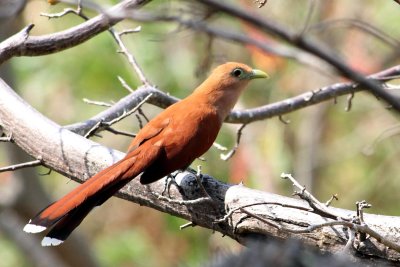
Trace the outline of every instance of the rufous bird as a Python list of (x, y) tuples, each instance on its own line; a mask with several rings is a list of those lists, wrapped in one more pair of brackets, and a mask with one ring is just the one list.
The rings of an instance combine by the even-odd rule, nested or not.
[(259, 70), (253, 69), (242, 63), (229, 62), (217, 67), (205, 81), (195, 89), (193, 93), (184, 99), (170, 106), (144, 126), (138, 133), (131, 143), (125, 157), (111, 166), (101, 171), (60, 199), (48, 206), (26, 224), (23, 230), (29, 233), (39, 233), (48, 228), (53, 227), (42, 241), (42, 246), (55, 246), (61, 244), (82, 221), (94, 207), (102, 204), (130, 181), (140, 175), (140, 182), (145, 185), (158, 180), (176, 170), (187, 168), (193, 161), (207, 151), (212, 145), (215, 140), (223, 122), (233, 108), (242, 92), (246, 87), (250, 80), (258, 78), (268, 78), (267, 74)]

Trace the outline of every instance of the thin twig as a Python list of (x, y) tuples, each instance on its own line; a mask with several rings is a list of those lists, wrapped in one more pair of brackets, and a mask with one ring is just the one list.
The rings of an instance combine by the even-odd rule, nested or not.
[(256, 1), (254, 2), (258, 4), (258, 8), (261, 8), (267, 4), (268, 0), (254, 0)]
[(341, 25), (341, 26), (357, 28), (366, 33), (371, 35), (376, 38), (385, 43), (396, 49), (400, 44), (400, 42), (395, 38), (386, 33), (365, 21), (363, 21), (356, 19), (338, 19), (332, 20), (324, 21), (317, 23), (309, 27), (309, 31), (327, 31), (329, 27)]
[(246, 126), (248, 124), (244, 124), (238, 129), (236, 139), (236, 143), (235, 145), (228, 153), (224, 154), (221, 153), (220, 156), (221, 159), (225, 161), (229, 160), (236, 152), (239, 146), (242, 134), (242, 132)]
[(326, 227), (341, 226), (347, 227), (359, 232), (367, 234), (375, 239), (379, 242), (393, 250), (400, 252), (400, 245), (393, 242), (384, 237), (376, 232), (366, 225), (361, 225), (353, 223), (348, 221), (340, 220), (329, 221), (324, 223), (314, 224), (302, 229), (295, 229), (287, 228), (274, 222), (267, 220), (264, 218), (248, 211), (245, 209), (241, 209), (242, 212), (263, 222), (276, 228), (281, 231), (284, 231), (297, 234), (309, 233), (318, 229)]
[(304, 26), (301, 33), (300, 32), (300, 36), (304, 35), (307, 32), (310, 25), (311, 19), (314, 12), (315, 7), (316, 3), (316, 1), (314, 0), (309, 0), (309, 4), (307, 14), (305, 19)]
[(179, 227), (181, 231), (182, 230), (183, 230), (189, 227), (194, 227), (198, 225), (192, 222), (187, 222), (189, 223), (184, 224)]
[(133, 33), (137, 33), (141, 31), (141, 26), (137, 26), (136, 28), (132, 29), (127, 29), (120, 32), (119, 33), (120, 36), (129, 34)]
[[(144, 85), (150, 85), (150, 84), (144, 73), (141, 68), (138, 64), (136, 60), (126, 47), (121, 38), (121, 36), (130, 33), (134, 33), (139, 32), (141, 28), (139, 26), (135, 29), (126, 30), (120, 33), (116, 32), (116, 31), (112, 26), (107, 30), (109, 31), (120, 48), (120, 52), (124, 54), (128, 60), (128, 61), (133, 68)], [(40, 14), (49, 18), (59, 18), (66, 15), (66, 14), (73, 13), (87, 21), (91, 19), (84, 14), (83, 14), (81, 6), (81, 1), (79, 1), (77, 10), (71, 9), (72, 8), (67, 8), (62, 12), (54, 14), (48, 14), (44, 13)]]
[(127, 112), (125, 112), (120, 116), (116, 118), (109, 122), (102, 122), (105, 123), (108, 125), (111, 125), (120, 121), (126, 117), (134, 113), (135, 112), (145, 103), (153, 96), (153, 93), (149, 93), (141, 102), (140, 101), (136, 107), (132, 109)]
[(6, 136), (0, 137), (0, 142), (11, 142), (12, 140), (12, 133), (10, 133), (10, 134)]
[(289, 179), (292, 182), (293, 186), (299, 189), (299, 191), (295, 191), (294, 194), (307, 201), (312, 208), (317, 212), (322, 214), (327, 217), (333, 219), (341, 219), (350, 220), (350, 218), (343, 218), (343, 217), (336, 214), (332, 211), (328, 209), (328, 207), (323, 204), (318, 200), (310, 193), (307, 191), (305, 187), (300, 185), (296, 179), (290, 174), (281, 173), (281, 178), (285, 179)]
[[(150, 93), (140, 102), (132, 109), (127, 112), (125, 111), (124, 110), (123, 114), (118, 117), (117, 117), (110, 121), (106, 122), (102, 120), (99, 121), (89, 129), (89, 131), (85, 133), (84, 137), (87, 138), (91, 136), (101, 129), (105, 130), (109, 130), (111, 132), (119, 132), (109, 127), (112, 125), (120, 121), (138, 110), (138, 109), (154, 94)], [(129, 136), (134, 136), (133, 134), (127, 133), (128, 134), (123, 134)], [(123, 133), (122, 131), (119, 133)]]
[(112, 104), (100, 101), (96, 101), (85, 98), (81, 99), (86, 103), (88, 104), (100, 106), (111, 107), (112, 105)]
[[(133, 68), (137, 74), (143, 85), (150, 85), (150, 83), (146, 77), (144, 73), (134, 57), (128, 50), (123, 42), (121, 38), (121, 34), (116, 32), (113, 28), (110, 28), (109, 31), (112, 35), (120, 48), (120, 52), (124, 54), (126, 57), (128, 61)], [(125, 34), (125, 33), (126, 32), (122, 33)]]
[(195, 177), (199, 187), (203, 194), (204, 195), (209, 199), (212, 200), (211, 196), (209, 195), (207, 191), (203, 185), (202, 180), (202, 169), (201, 165), (198, 165), (197, 167), (197, 171), (195, 175)]
[(400, 124), (396, 124), (389, 127), (381, 132), (378, 137), (376, 137), (372, 144), (368, 145), (364, 148), (362, 152), (366, 155), (372, 155), (374, 152), (376, 146), (381, 142), (393, 136), (400, 134)]
[(368, 203), (364, 200), (360, 201), (358, 201), (356, 202), (357, 212), (357, 216), (359, 220), (360, 224), (365, 224), (364, 218), (363, 209), (372, 207), (372, 205)]
[(84, 138), (89, 138), (94, 135), (96, 135), (96, 131), (100, 129), (101, 126), (103, 121), (101, 121), (97, 122), (90, 130), (85, 133)]
[[(290, 124), (291, 121), (287, 119), (285, 119), (284, 120), (283, 115), (279, 115), (278, 117), (281, 122), (286, 125), (289, 124)], [(307, 101), (311, 100), (309, 99), (310, 100), (305, 100)]]
[(208, 197), (201, 197), (196, 199), (190, 200), (180, 200), (172, 199), (169, 197), (164, 196), (155, 192), (151, 192), (160, 200), (165, 201), (172, 204), (185, 205), (193, 205), (201, 203), (208, 202), (212, 201), (212, 199)]
[(213, 145), (217, 150), (222, 151), (227, 151), (228, 149), (227, 147), (223, 146), (220, 144), (216, 142), (214, 142)]
[(135, 116), (139, 124), (139, 128), (142, 129), (143, 128), (143, 124), (142, 120), (140, 116), (140, 114), (135, 114)]
[(137, 110), (140, 115), (145, 119), (147, 123), (150, 121), (148, 117), (146, 115), (141, 108), (141, 107)]
[(134, 91), (127, 83), (122, 77), (118, 76), (118, 79), (123, 87), (124, 88), (128, 90), (130, 92), (128, 93), (133, 93)]
[(346, 112), (349, 112), (351, 110), (352, 106), (352, 100), (354, 99), (354, 95), (355, 95), (353, 91), (349, 96), (348, 94), (347, 101), (347, 105), (345, 109)]
[(350, 252), (353, 247), (353, 246), (355, 239), (355, 232), (352, 228), (348, 227), (350, 228), (347, 228), (348, 236), (349, 236), (346, 244), (343, 250), (343, 252), (347, 253), (351, 253)]
[(274, 205), (281, 206), (286, 208), (290, 208), (302, 210), (311, 212), (313, 209), (301, 206), (293, 205), (277, 202), (259, 202), (257, 203), (253, 203), (241, 206), (230, 210), (223, 218), (215, 220), (214, 223), (218, 223), (226, 221), (229, 218), (237, 211), (245, 208), (260, 205)]
[(105, 129), (106, 130), (114, 134), (118, 135), (122, 135), (134, 138), (135, 136), (136, 138), (136, 134), (124, 131), (118, 130), (115, 129), (110, 126), (106, 126)]
[(337, 194), (333, 194), (330, 199), (325, 202), (325, 206), (329, 207), (331, 204), (333, 200), (334, 200), (338, 201), (339, 199), (338, 200), (338, 196)]
[(3, 167), (0, 168), (0, 172), (14, 171), (20, 169), (26, 168), (29, 167), (34, 167), (39, 166), (43, 163), (42, 162), (41, 160), (33, 160), (28, 162), (17, 164), (9, 166)]
[(88, 20), (89, 18), (83, 14), (81, 13), (83, 12), (70, 8), (65, 8), (64, 10), (58, 13), (40, 13), (40, 16), (46, 17), (50, 19), (59, 18), (60, 18), (68, 14), (74, 14), (83, 18), (85, 18), (85, 20)]

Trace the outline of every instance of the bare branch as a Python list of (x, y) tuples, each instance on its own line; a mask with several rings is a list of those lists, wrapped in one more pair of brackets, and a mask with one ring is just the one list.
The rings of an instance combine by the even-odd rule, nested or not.
[(132, 109), (128, 111), (124, 110), (124, 112), (118, 117), (114, 118), (110, 121), (104, 121), (106, 120), (102, 119), (99, 121), (94, 125), (93, 125), (91, 129), (84, 134), (85, 138), (88, 138), (93, 135), (97, 132), (101, 130), (107, 130), (116, 134), (122, 134), (128, 136), (134, 136), (136, 135), (112, 129), (110, 126), (118, 122), (132, 114), (138, 110), (145, 103), (151, 98), (152, 94), (153, 93), (150, 93), (140, 102), (133, 108)]
[(296, 179), (290, 174), (281, 173), (281, 178), (290, 180), (292, 182), (293, 186), (299, 189), (301, 191), (295, 191), (294, 194), (307, 201), (309, 204), (314, 210), (316, 212), (320, 213), (329, 218), (334, 219), (343, 219), (350, 220), (350, 218), (342, 218), (340, 215), (336, 214), (331, 210), (329, 210), (327, 206), (323, 204), (318, 200), (310, 193), (306, 190), (306, 188), (300, 185)]
[(87, 99), (88, 98), (83, 98), (83, 102), (87, 103), (88, 104), (100, 106), (111, 107), (112, 105), (112, 104), (100, 101), (96, 101)]
[(309, 31), (324, 31), (331, 27), (337, 26), (352, 27), (359, 29), (371, 35), (394, 48), (398, 48), (400, 45), (400, 41), (394, 38), (388, 34), (370, 24), (366, 22), (355, 19), (339, 19), (333, 20), (325, 21), (314, 24), (309, 27)]
[[(140, 26), (135, 29), (131, 30), (125, 30), (120, 33), (116, 32), (116, 31), (112, 26), (107, 30), (110, 32), (117, 44), (120, 48), (120, 53), (124, 54), (144, 85), (148, 85), (150, 84), (136, 60), (126, 47), (121, 38), (121, 36), (131, 33), (136, 33), (141, 30)], [(42, 13), (41, 15), (50, 18), (59, 18), (70, 13), (72, 13), (82, 18), (87, 21), (90, 19), (82, 12), (81, 2), (79, 0), (78, 4), (78, 8), (76, 10), (69, 8), (64, 9), (64, 11), (59, 13), (53, 14)]]
[(348, 95), (347, 100), (347, 105), (345, 109), (346, 112), (349, 112), (351, 110), (352, 106), (352, 100), (354, 99), (354, 95), (355, 95), (353, 91), (352, 93)]
[(227, 153), (225, 154), (220, 153), (220, 158), (225, 161), (229, 160), (235, 154), (237, 149), (238, 149), (240, 143), (241, 135), (242, 137), (242, 132), (247, 124), (243, 124), (238, 130), (237, 133), (235, 146)]
[(261, 8), (267, 4), (268, 0), (254, 0), (256, 1), (254, 2), (258, 4), (258, 8)]
[(258, 205), (277, 205), (288, 208), (292, 208), (307, 211), (313, 211), (313, 209), (301, 206), (291, 205), (285, 203), (277, 202), (262, 202), (258, 203), (253, 203), (246, 205), (237, 207), (233, 209), (229, 210), (229, 212), (222, 218), (214, 221), (217, 223), (223, 222), (227, 220), (231, 217), (233, 213), (239, 210), (244, 209), (247, 207), (250, 207)]
[(141, 12), (126, 12), (125, 16), (136, 21), (169, 21), (178, 23), (183, 26), (199, 32), (204, 32), (209, 35), (221, 38), (242, 44), (252, 45), (269, 54), (270, 53), (290, 59), (294, 60), (311, 68), (312, 68), (325, 75), (331, 75), (334, 69), (323, 61), (316, 57), (310, 54), (289, 46), (277, 43), (270, 44), (241, 33), (231, 31), (225, 28), (207, 25), (204, 21), (183, 19), (180, 15), (152, 14)]
[(315, 9), (316, 1), (314, 0), (308, 0), (309, 4), (307, 14), (304, 25), (302, 32), (301, 31), (300, 36), (304, 35), (308, 30), (310, 26), (311, 20), (311, 18)]
[(286, 124), (284, 125), (290, 124), (290, 120), (285, 119), (284, 120), (283, 115), (280, 115), (278, 116), (280, 121), (284, 124)]
[(126, 117), (134, 113), (141, 108), (141, 106), (145, 103), (152, 97), (153, 93), (150, 93), (140, 102), (132, 109), (127, 112), (125, 112), (120, 116), (116, 118), (111, 121), (107, 122), (103, 122), (109, 125), (115, 124), (116, 123), (120, 121)]
[(120, 52), (123, 53), (126, 57), (129, 63), (133, 68), (139, 77), (140, 81), (141, 80), (143, 85), (149, 85), (150, 83), (146, 77), (144, 73), (134, 57), (128, 50), (123, 42), (121, 38), (121, 35), (126, 34), (126, 30), (123, 34), (118, 33), (112, 28), (108, 29), (112, 35), (120, 48)]
[(160, 200), (165, 201), (172, 204), (185, 205), (191, 205), (200, 204), (206, 202), (212, 202), (212, 199), (209, 197), (202, 197), (192, 200), (177, 200), (169, 198), (157, 193), (158, 192), (151, 192)]
[[(158, 199), (152, 192), (162, 192), (165, 186), (162, 180), (145, 186), (140, 183), (139, 179), (134, 179), (116, 195), (139, 204), (146, 205), (158, 210), (172, 214), (188, 220), (197, 225), (218, 231), (235, 239), (242, 243), (246, 243), (248, 235), (254, 235), (282, 237), (282, 231), (277, 231), (274, 227), (269, 228), (262, 224), (247, 219), (243, 221), (243, 213), (238, 211), (233, 213), (228, 221), (215, 223), (216, 218), (223, 218), (229, 210), (252, 203), (269, 202), (279, 202), (283, 205), (258, 205), (246, 207), (247, 211), (259, 215), (259, 211), (265, 209), (265, 214), (272, 214), (277, 219), (277, 223), (285, 222), (285, 226), (292, 229), (308, 227), (308, 225), (325, 223), (328, 218), (322, 213), (311, 212), (306, 202), (249, 189), (243, 186), (234, 186), (221, 183), (209, 176), (202, 174), (202, 185), (213, 200), (212, 204), (208, 202), (184, 206)], [(118, 160), (124, 155), (120, 152), (111, 150), (62, 128), (58, 125), (44, 117), (18, 97), (13, 90), (0, 80), (0, 120), (5, 133), (12, 133), (15, 143), (32, 156), (37, 158), (41, 157), (43, 164), (77, 181), (82, 182), (100, 170)], [(397, 229), (400, 224), (400, 218), (364, 214), (364, 219), (368, 226), (358, 225), (352, 226), (358, 232), (362, 231), (375, 238), (389, 247), (396, 248), (392, 243), (400, 240)], [(334, 231), (328, 227), (324, 227), (313, 233), (308, 233), (300, 236), (304, 241), (326, 250), (343, 248), (345, 244), (341, 231)], [(179, 189), (172, 187), (170, 191), (171, 198), (178, 201), (198, 199), (205, 196), (197, 186), (195, 174), (186, 171), (180, 178)], [(355, 213), (347, 210), (328, 208), (344, 218)], [(400, 255), (388, 250), (387, 259), (400, 259)], [(376, 232), (389, 233), (390, 241), (385, 236)], [(379, 246), (379, 243), (373, 242), (372, 246)], [(291, 233), (283, 233), (288, 237)], [(329, 238), (330, 242), (323, 242)]]
[(109, 126), (105, 128), (107, 129), (106, 130), (117, 135), (122, 135), (127, 136), (132, 138), (136, 137), (136, 134), (125, 131), (117, 130)]
[(128, 93), (133, 93), (134, 91), (127, 83), (122, 77), (118, 76), (118, 79), (123, 87), (124, 88), (128, 90), (130, 92)]
[(333, 200), (339, 200), (338, 197), (338, 195), (337, 194), (333, 194), (330, 199), (325, 202), (325, 206), (329, 207), (331, 204)]
[(325, 47), (322, 46), (311, 39), (304, 36), (299, 36), (276, 23), (263, 18), (261, 18), (252, 13), (237, 8), (225, 2), (212, 0), (199, 0), (199, 2), (203, 3), (217, 10), (241, 19), (257, 27), (263, 31), (273, 35), (294, 45), (295, 46), (316, 56), (333, 66), (340, 74), (350, 79), (364, 87), (375, 95), (383, 99), (397, 111), (400, 112), (400, 103), (399, 99), (391, 94), (381, 86), (381, 84), (373, 80), (365, 78), (362, 74), (352, 69), (346, 64), (334, 53)]
[(228, 148), (216, 142), (214, 142), (213, 145), (217, 150), (223, 151), (227, 151), (228, 149)]
[[(282, 101), (251, 109), (243, 110), (235, 110), (227, 117), (226, 122), (231, 123), (236, 123), (245, 124), (286, 114), (302, 108), (326, 101), (331, 99), (335, 99), (340, 96), (364, 90), (362, 88), (353, 83), (337, 83), (290, 98), (286, 99)], [(134, 108), (141, 101), (152, 92), (152, 96), (148, 99), (148, 103), (155, 105), (162, 108), (165, 108), (179, 100), (177, 98), (170, 96), (156, 88), (151, 86), (141, 86), (135, 91), (122, 99), (116, 103), (110, 108), (87, 120), (87, 121), (66, 126), (65, 128), (77, 133), (83, 135), (93, 127), (97, 123), (103, 120), (110, 121), (120, 116), (127, 110)], [(392, 77), (397, 78), (397, 75), (400, 74), (400, 64), (369, 76), (367, 77), (382, 82)]]
[(40, 36), (28, 36), (29, 31), (34, 25), (30, 25), (17, 34), (0, 43), (0, 64), (15, 56), (37, 56), (50, 54), (64, 50), (75, 46), (84, 42), (102, 32), (124, 19), (118, 15), (122, 12), (130, 8), (137, 8), (148, 2), (150, 0), (124, 0), (103, 13), (81, 24), (66, 30), (57, 33)]
[(0, 172), (13, 171), (24, 168), (30, 167), (34, 167), (42, 165), (42, 164), (41, 160), (33, 160), (33, 161), (17, 164), (4, 167), (2, 167), (0, 168)]

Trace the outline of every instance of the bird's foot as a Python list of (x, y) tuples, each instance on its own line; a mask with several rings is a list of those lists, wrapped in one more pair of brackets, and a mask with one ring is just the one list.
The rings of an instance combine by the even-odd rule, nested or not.
[(175, 176), (173, 174), (169, 174), (168, 176), (167, 174), (165, 181), (164, 188), (161, 194), (163, 196), (167, 195), (169, 198), (171, 197), (170, 192), (171, 185), (173, 184), (177, 185), (176, 181), (175, 180)]
[(202, 172), (201, 174), (202, 170), (201, 165), (198, 165), (197, 167), (197, 171), (195, 175), (196, 179), (197, 182), (200, 189), (204, 195), (204, 196), (209, 198), (212, 199), (210, 195), (209, 195), (202, 182)]

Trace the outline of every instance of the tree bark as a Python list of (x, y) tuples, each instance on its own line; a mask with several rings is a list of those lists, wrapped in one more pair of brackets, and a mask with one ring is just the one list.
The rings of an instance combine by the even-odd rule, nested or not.
[[(179, 188), (172, 186), (170, 191), (171, 199), (159, 196), (165, 186), (165, 181), (161, 180), (148, 186), (142, 185), (135, 179), (121, 190), (117, 196), (138, 204), (143, 205), (189, 220), (194, 224), (214, 230), (231, 237), (244, 244), (252, 237), (298, 238), (323, 250), (334, 252), (344, 250), (349, 239), (346, 225), (338, 225), (318, 228), (307, 233), (297, 234), (283, 229), (302, 230), (309, 226), (332, 221), (330, 217), (318, 214), (304, 201), (285, 197), (247, 188), (242, 185), (230, 185), (222, 183), (207, 175), (203, 175), (202, 184), (213, 201), (203, 200), (206, 196), (196, 182), (196, 175), (187, 171), (176, 178)], [(5, 132), (13, 137), (14, 142), (33, 157), (41, 160), (44, 165), (71, 178), (76, 181), (83, 182), (91, 176), (121, 158), (124, 154), (106, 147), (75, 134), (51, 121), (35, 110), (15, 93), (4, 81), (0, 81), (0, 124)], [(382, 236), (395, 243), (400, 243), (400, 217), (395, 217), (369, 214), (364, 216), (365, 223)], [(394, 250), (388, 249), (372, 238), (367, 238), (359, 243), (353, 242), (351, 252), (355, 257), (357, 252), (394, 261), (400, 261), (400, 254)], [(347, 210), (328, 208), (337, 214), (344, 217), (355, 216), (355, 212)], [(284, 228), (281, 230), (254, 216), (250, 216), (249, 213), (264, 218), (264, 220), (274, 222)], [(230, 211), (237, 210), (224, 220), (220, 220)], [(245, 207), (245, 211), (237, 208)]]

